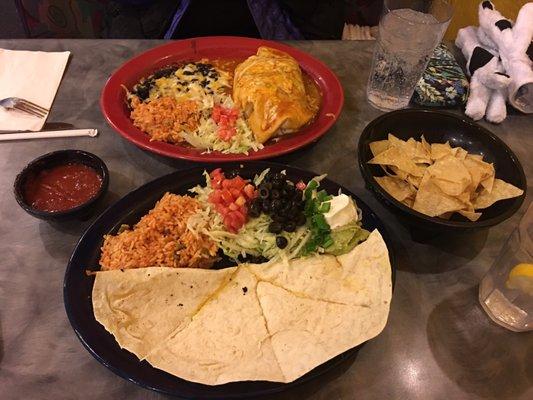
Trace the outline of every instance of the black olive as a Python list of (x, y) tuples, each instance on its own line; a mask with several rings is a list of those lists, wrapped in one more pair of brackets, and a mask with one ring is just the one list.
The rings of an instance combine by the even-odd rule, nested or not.
[(306, 223), (306, 219), (305, 215), (301, 212), (299, 213), (298, 214), (296, 220), (295, 218), (296, 226), (301, 226), (305, 224)]
[(268, 228), (269, 232), (276, 234), (277, 234), (281, 233), (282, 229), (281, 223), (275, 221), (271, 223), (270, 224)]
[(287, 197), (293, 198), (295, 191), (296, 190), (294, 186), (288, 184), (283, 190)]
[(288, 232), (294, 232), (296, 228), (296, 224), (293, 222), (290, 221), (286, 223), (284, 227), (284, 230)]
[(283, 207), (278, 211), (279, 215), (285, 217), (287, 220), (288, 218), (286, 217), (290, 217), (290, 208)]
[(255, 211), (259, 213), (260, 213), (262, 209), (262, 203), (260, 199), (256, 198), (257, 199), (254, 199), (250, 205), (250, 210), (254, 210), (255, 213)]
[(278, 199), (273, 199), (271, 203), (271, 210), (275, 212), (279, 211), (283, 206), (283, 203)]
[(295, 190), (293, 195), (293, 199), (297, 200), (302, 201), (302, 195), (303, 195), (302, 191), (296, 188), (296, 190)]
[(283, 236), (277, 236), (276, 239), (276, 244), (278, 248), (283, 249), (288, 245), (288, 240)]
[(294, 206), (290, 208), (290, 212), (289, 214), (291, 218), (291, 220), (296, 222), (296, 220), (300, 211), (299, 207), (298, 206)]
[(277, 214), (272, 214), (271, 216), (272, 220), (278, 222), (282, 223), (286, 222), (287, 218), (284, 216)]
[(280, 194), (279, 190), (275, 189), (272, 189), (272, 190), (270, 195), (272, 199), (278, 199), (280, 198)]
[(237, 258), (239, 262), (246, 262), (258, 264), (268, 261), (269, 260), (262, 256), (256, 256), (248, 254), (247, 253), (245, 257), (242, 257), (240, 254)]
[(272, 186), (271, 182), (265, 182), (267, 183), (263, 183), (259, 186), (262, 187), (263, 187), (269, 190), (273, 189), (272, 188)]
[(263, 199), (265, 199), (269, 198), (269, 189), (265, 188), (266, 187), (261, 187), (259, 190), (259, 197)]
[(266, 213), (269, 213), (271, 210), (271, 203), (268, 199), (264, 199), (262, 203), (262, 211)]
[(289, 208), (297, 208), (298, 206), (298, 201), (293, 199), (292, 198), (289, 202), (288, 200), (288, 204), (290, 204)]
[(261, 212), (261, 210), (259, 210), (256, 208), (251, 208), (251, 206), (248, 212), (248, 215), (252, 218), (256, 218), (260, 216)]

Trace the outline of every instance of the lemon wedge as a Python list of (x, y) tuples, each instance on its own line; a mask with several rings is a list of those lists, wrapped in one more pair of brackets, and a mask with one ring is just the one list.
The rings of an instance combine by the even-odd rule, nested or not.
[(507, 279), (506, 286), (510, 289), (514, 289), (519, 290), (529, 295), (533, 296), (533, 264), (529, 263), (521, 263), (513, 267), (510, 272)]

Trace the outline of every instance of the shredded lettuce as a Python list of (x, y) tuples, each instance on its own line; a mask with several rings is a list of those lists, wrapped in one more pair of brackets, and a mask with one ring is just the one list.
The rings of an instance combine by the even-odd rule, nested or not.
[[(189, 144), (196, 148), (204, 149), (206, 153), (214, 150), (224, 153), (242, 153), (247, 154), (251, 150), (256, 151), (265, 147), (257, 141), (253, 133), (241, 114), (236, 122), (236, 133), (228, 142), (218, 137), (217, 132), (218, 127), (211, 117), (212, 109), (214, 105), (212, 96), (203, 103), (203, 111), (198, 128), (193, 132), (182, 131), (180, 134)], [(220, 104), (225, 107), (232, 108), (235, 106), (230, 96), (217, 96)]]

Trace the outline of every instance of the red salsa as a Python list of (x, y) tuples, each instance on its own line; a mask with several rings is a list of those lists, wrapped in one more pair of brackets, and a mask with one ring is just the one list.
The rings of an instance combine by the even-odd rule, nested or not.
[(92, 168), (83, 164), (75, 163), (70, 163), (43, 170), (28, 178), (25, 185), (24, 192), (26, 202), (36, 209), (50, 212), (65, 211), (76, 207), (86, 202), (95, 196), (98, 192), (102, 184), (102, 177)]

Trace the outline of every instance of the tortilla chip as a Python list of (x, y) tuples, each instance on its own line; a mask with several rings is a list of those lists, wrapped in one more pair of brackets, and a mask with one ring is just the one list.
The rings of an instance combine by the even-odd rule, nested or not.
[(410, 208), (413, 208), (414, 203), (414, 199), (412, 198), (407, 198), (402, 201), (403, 204)]
[(383, 152), (389, 148), (389, 141), (387, 140), (379, 140), (381, 141), (377, 141), (369, 143), (369, 146), (372, 153), (374, 157)]
[(495, 179), (495, 171), (493, 165), (494, 164), (489, 164), (491, 168), (492, 172), (491, 173), (487, 178), (483, 179), (480, 183), (483, 188), (489, 192), (493, 191), (493, 187)]
[(416, 177), (411, 175), (407, 175), (406, 179), (408, 183), (409, 183), (416, 188), (419, 188), (422, 178), (423, 177)]
[(442, 214), (437, 217), (447, 220), (449, 220), (452, 216), (454, 212), (449, 212)]
[(413, 156), (413, 161), (416, 163), (431, 164), (431, 151), (429, 146), (426, 141), (426, 145), (420, 142), (416, 142), (416, 145), (415, 150)]
[(408, 173), (402, 170), (395, 166), (389, 166), (386, 168), (393, 172), (393, 174), (391, 174), (388, 170), (387, 173), (388, 175), (393, 177), (397, 177), (403, 180), (406, 180), (409, 175)]
[(483, 161), (483, 156), (478, 154), (469, 154), (471, 153), (467, 154), (466, 158), (482, 161)]
[(405, 144), (406, 142), (389, 133), (388, 136), (389, 147), (398, 147), (402, 148)]
[(426, 140), (423, 134), (421, 137), (421, 142), (420, 140), (421, 145), (426, 152), (431, 155), (431, 146)]
[(478, 220), (480, 218), (481, 214), (480, 212), (471, 211), (463, 210), (458, 210), (458, 214), (459, 213), (470, 220), (470, 221), (474, 222)]
[(466, 157), (463, 161), (464, 165), (470, 174), (472, 180), (471, 187), (472, 192), (476, 191), (480, 183), (484, 180), (491, 179), (493, 180), (495, 171), (493, 165), (485, 162), (477, 158)]
[(413, 199), (416, 194), (416, 192), (414, 188), (408, 183), (401, 179), (388, 176), (381, 177), (375, 177), (375, 179), (381, 187), (395, 199), (401, 202), (407, 198), (412, 197)]
[(436, 217), (448, 212), (456, 211), (465, 208), (465, 204), (456, 198), (445, 193), (435, 184), (431, 178), (430, 174), (427, 171), (422, 180), (413, 205), (413, 209), (429, 216)]
[(461, 160), (464, 160), (468, 154), (468, 152), (462, 148), (460, 147), (456, 147), (457, 151), (455, 155), (455, 157)]
[(387, 148), (387, 150), (379, 154), (367, 163), (374, 164), (395, 166), (404, 171), (412, 175), (417, 176), (422, 176), (424, 172), (424, 168), (419, 166), (406, 156), (406, 154), (398, 147), (392, 147)]
[(438, 159), (435, 163), (428, 167), (426, 171), (430, 175), (432, 182), (436, 185), (445, 193), (451, 196), (458, 196), (462, 194), (472, 182), (470, 175), (462, 161), (455, 157), (450, 155), (448, 155)]
[(434, 143), (430, 145), (431, 147), (431, 159), (433, 160), (437, 160), (446, 156), (450, 155), (454, 156), (457, 152), (457, 148), (452, 149), (452, 148), (448, 142), (444, 143)]
[(473, 205), (475, 209), (483, 209), (489, 207), (496, 202), (501, 200), (508, 199), (521, 196), (524, 192), (523, 190), (516, 187), (515, 186), (504, 181), (496, 178), (493, 185), (491, 193), (485, 189), (484, 189), (474, 201)]

